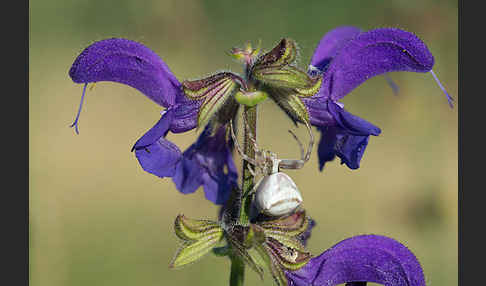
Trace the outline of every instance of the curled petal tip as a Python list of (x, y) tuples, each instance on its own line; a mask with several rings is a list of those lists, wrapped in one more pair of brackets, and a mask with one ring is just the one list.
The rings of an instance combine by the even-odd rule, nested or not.
[(355, 88), (370, 78), (380, 74), (397, 71), (420, 72), (429, 72), (432, 68), (434, 64), (434, 58), (425, 44), (418, 37), (411, 33), (403, 30), (390, 28), (383, 28), (360, 33), (356, 36), (344, 44), (336, 55), (330, 62), (323, 78), (322, 86), (320, 93), (324, 96), (337, 100), (343, 97)]
[(114, 38), (99, 41), (92, 44), (82, 51), (80, 55), (76, 58), (69, 71), (69, 75), (75, 83), (88, 83), (102, 81), (110, 81), (125, 84), (137, 89), (149, 98), (161, 106), (168, 107), (174, 105), (176, 97), (181, 95), (180, 84), (168, 67), (157, 54), (143, 44), (131, 40)]

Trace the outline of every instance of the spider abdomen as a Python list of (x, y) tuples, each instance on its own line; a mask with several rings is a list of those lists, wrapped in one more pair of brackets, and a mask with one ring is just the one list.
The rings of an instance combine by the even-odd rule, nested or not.
[(257, 187), (255, 199), (257, 208), (264, 213), (271, 216), (280, 216), (288, 214), (295, 210), (303, 201), (302, 197), (296, 185), (290, 177), (286, 174), (281, 172), (277, 172), (264, 177), (258, 185)]

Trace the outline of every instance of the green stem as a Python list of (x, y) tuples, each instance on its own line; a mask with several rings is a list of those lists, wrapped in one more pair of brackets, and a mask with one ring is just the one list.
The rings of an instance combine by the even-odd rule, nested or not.
[[(238, 201), (242, 203), (239, 208), (238, 224), (246, 226), (249, 225), (249, 218), (250, 202), (249, 197), (254, 185), (254, 178), (248, 168), (248, 162), (243, 159), (242, 170), (242, 190), (239, 194), (241, 196)], [(241, 258), (237, 256), (231, 256), (231, 263), (230, 286), (239, 286), (243, 285), (244, 279), (245, 265)], [(245, 106), (244, 110), (248, 125), (252, 135), (256, 137), (257, 108), (256, 106), (250, 107)], [(255, 152), (253, 145), (250, 140), (248, 132), (244, 132), (244, 143), (243, 150), (247, 156), (254, 158)]]
[(230, 282), (230, 286), (242, 286), (244, 283), (244, 278), (245, 266), (244, 261), (240, 258), (236, 256), (231, 256), (231, 267)]
[[(242, 192), (240, 212), (239, 216), (239, 220), (240, 224), (245, 226), (249, 224), (249, 217), (250, 201), (248, 196), (252, 190), (254, 185), (254, 178), (248, 168), (249, 162), (243, 159), (242, 170)], [(257, 110), (257, 105), (250, 107), (245, 106), (244, 110), (251, 135), (255, 136), (254, 140), (256, 140), (256, 136)], [(244, 132), (244, 144), (243, 148), (246, 155), (251, 158), (254, 158), (255, 154), (254, 146), (250, 140), (250, 136), (249, 132)], [(244, 126), (242, 130), (245, 130)]]

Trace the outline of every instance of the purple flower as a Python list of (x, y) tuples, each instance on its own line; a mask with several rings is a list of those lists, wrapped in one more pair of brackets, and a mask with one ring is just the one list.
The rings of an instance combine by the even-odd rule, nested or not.
[(345, 283), (350, 286), (366, 285), (366, 282), (370, 282), (382, 284), (386, 286), (425, 286), (425, 281), (422, 269), (418, 261), (412, 252), (402, 244), (393, 239), (384, 236), (374, 235), (360, 235), (342, 241), (335, 245), (318, 256), (313, 258), (303, 267), (295, 271), (290, 271), (286, 270), (285, 273), (289, 286), (302, 286), (306, 285), (323, 286), (331, 286)]
[(355, 27), (341, 27), (328, 32), (320, 41), (314, 53), (309, 66), (308, 74), (312, 76), (321, 75), (323, 80), (321, 87), (318, 93), (311, 97), (302, 99), (308, 110), (311, 124), (317, 127), (322, 133), (321, 140), (318, 147), (319, 165), (321, 171), (326, 162), (333, 160), (337, 156), (351, 169), (359, 168), (361, 159), (368, 143), (370, 135), (378, 136), (382, 130), (372, 124), (346, 111), (338, 101), (366, 80), (377, 75), (395, 71), (430, 72), (446, 95), (449, 103), (452, 108), (452, 99), (442, 86), (433, 72), (434, 58), (424, 43), (414, 34), (399, 29), (389, 28), (376, 29), (364, 32)]
[(202, 101), (188, 99), (182, 90), (181, 84), (162, 60), (152, 50), (141, 44), (130, 40), (113, 38), (95, 42), (84, 50), (75, 60), (69, 72), (70, 76), (74, 82), (85, 84), (77, 117), (72, 126), (78, 131), (79, 116), (86, 90), (86, 84), (102, 81), (111, 81), (125, 84), (137, 89), (157, 104), (166, 108), (162, 114), (161, 119), (136, 142), (132, 149), (143, 169), (148, 172), (160, 177), (171, 177), (179, 191), (185, 194), (194, 192), (198, 187), (203, 186), (206, 198), (216, 204), (223, 204), (228, 197), (232, 187), (237, 181), (237, 172), (231, 154), (232, 145), (226, 140), (226, 126), (220, 126), (216, 129), (208, 125), (195, 143), (182, 153), (177, 146), (165, 138), (168, 132), (179, 133), (193, 129), (198, 125), (197, 118)]

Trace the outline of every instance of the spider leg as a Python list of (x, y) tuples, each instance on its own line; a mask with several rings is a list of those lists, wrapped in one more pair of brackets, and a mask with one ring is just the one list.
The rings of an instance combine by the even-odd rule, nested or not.
[(253, 177), (256, 177), (256, 173), (254, 169), (249, 165), (247, 165), (247, 167), (249, 171)]
[(303, 167), (304, 165), (310, 158), (314, 142), (314, 138), (310, 125), (306, 122), (306, 126), (309, 133), (310, 139), (310, 140), (307, 152), (304, 155), (304, 150), (302, 142), (301, 142), (295, 134), (290, 129), (289, 131), (297, 142), (298, 142), (301, 152), (301, 158), (300, 160), (292, 159), (284, 159), (280, 160), (279, 165), (280, 168), (287, 169), (299, 169)]
[(314, 137), (311, 127), (308, 122), (305, 122), (305, 124), (307, 128), (310, 138), (308, 149), (305, 157), (304, 160), (306, 163), (310, 158), (310, 156), (312, 152), (314, 141), (315, 140)]
[(305, 151), (302, 143), (298, 138), (293, 131), (289, 130), (288, 131), (293, 137), (297, 142), (299, 146), (301, 154), (301, 160), (305, 160)]
[(238, 141), (234, 132), (233, 120), (231, 118), (230, 123), (230, 129), (232, 138), (235, 143), (236, 149), (237, 147), (238, 152), (242, 158), (251, 164), (256, 166), (256, 163), (254, 159), (252, 158), (251, 158), (244, 153)]

